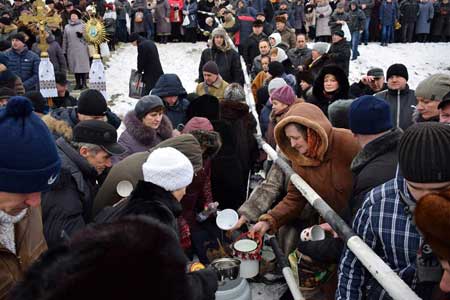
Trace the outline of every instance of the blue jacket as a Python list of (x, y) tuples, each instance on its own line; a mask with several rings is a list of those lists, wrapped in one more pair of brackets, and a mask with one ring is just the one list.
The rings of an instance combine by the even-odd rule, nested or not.
[[(406, 180), (397, 173), (397, 177), (371, 190), (366, 196), (366, 200), (353, 221), (353, 229), (369, 247), (373, 249), (380, 258), (389, 265), (392, 270), (397, 273), (402, 280), (414, 290), (416, 287), (416, 258), (420, 245), (423, 241), (412, 220), (411, 215), (405, 213), (405, 208), (409, 208), (405, 202), (414, 201), (407, 188)], [(391, 299), (387, 293), (378, 283), (349, 249), (345, 248), (338, 271), (339, 277), (338, 288), (336, 292), (336, 300), (371, 299)]]
[(184, 12), (186, 12), (190, 22), (187, 26), (183, 26), (186, 28), (197, 28), (198, 24), (198, 20), (197, 15), (198, 5), (196, 0), (192, 0), (190, 4), (186, 1), (184, 1), (183, 14), (184, 17)]
[(398, 18), (398, 6), (397, 2), (393, 1), (390, 3), (385, 2), (387, 1), (383, 1), (382, 5), (380, 6), (379, 13), (379, 17), (381, 25), (388, 26), (393, 26)]
[(162, 74), (159, 79), (149, 94), (154, 95), (161, 97), (161, 98), (169, 96), (178, 96), (178, 99), (175, 105), (171, 106), (166, 104), (166, 114), (171, 121), (174, 129), (180, 124), (184, 124), (186, 120), (186, 110), (189, 105), (189, 101), (185, 98), (187, 93), (183, 86), (179, 77), (175, 74)]
[(39, 67), (40, 59), (38, 55), (31, 51), (30, 52), (26, 46), (25, 49), (20, 53), (19, 53), (12, 49), (5, 52), (9, 60), (8, 68), (14, 73), (21, 78), (23, 84), (26, 91), (32, 91), (38, 89), (39, 77)]

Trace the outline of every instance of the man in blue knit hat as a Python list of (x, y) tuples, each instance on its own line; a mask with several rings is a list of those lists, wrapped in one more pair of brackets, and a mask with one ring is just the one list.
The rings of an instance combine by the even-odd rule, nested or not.
[(53, 138), (43, 121), (33, 112), (32, 104), (27, 98), (18, 96), (10, 98), (6, 107), (0, 110), (0, 247), (0, 299), (5, 299), (10, 289), (20, 278), (23, 272), (48, 248), (44, 238), (40, 204), (41, 200), (41, 192), (47, 191), (57, 178), (60, 170), (60, 161)]

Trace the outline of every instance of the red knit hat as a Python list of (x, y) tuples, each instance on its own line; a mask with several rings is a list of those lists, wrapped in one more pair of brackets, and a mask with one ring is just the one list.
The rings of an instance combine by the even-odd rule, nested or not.
[(296, 96), (293, 90), (290, 86), (286, 85), (272, 91), (271, 96), (271, 101), (276, 100), (285, 104), (289, 106), (293, 104), (296, 100)]

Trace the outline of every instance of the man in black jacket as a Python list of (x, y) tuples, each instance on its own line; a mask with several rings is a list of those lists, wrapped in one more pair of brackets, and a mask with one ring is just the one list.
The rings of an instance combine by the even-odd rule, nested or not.
[(124, 150), (117, 142), (117, 134), (114, 127), (105, 122), (97, 120), (89, 120), (78, 123), (73, 130), (73, 138), (71, 142), (61, 137), (56, 142), (58, 153), (62, 163), (61, 173), (57, 180), (52, 186), (50, 191), (43, 194), (42, 199), (42, 208), (44, 228), (44, 232), (48, 245), (52, 246), (61, 242), (63, 237), (69, 236), (81, 229), (92, 220), (92, 211), (93, 201), (99, 186), (100, 175), (108, 168), (112, 167), (111, 156), (123, 154)]
[(58, 97), (52, 97), (53, 105), (52, 109), (62, 107), (70, 107), (77, 106), (77, 99), (71, 96), (69, 92), (68, 85), (68, 81), (65, 73), (59, 72), (55, 72), (55, 78), (57, 93), (58, 93)]
[(161, 75), (164, 74), (160, 61), (158, 50), (156, 46), (153, 41), (145, 39), (137, 33), (134, 33), (130, 35), (129, 41), (138, 48), (137, 66), (137, 70), (139, 73), (143, 73), (143, 81), (145, 85), (142, 96), (147, 95), (151, 91)]
[(385, 81), (384, 71), (380, 68), (373, 68), (368, 71), (366, 75), (362, 76), (360, 81), (353, 83), (350, 87), (350, 95), (354, 97), (358, 97), (366, 95), (372, 95), (387, 89), (387, 85)]
[(245, 61), (247, 65), (247, 70), (250, 71), (253, 64), (254, 58), (260, 54), (259, 49), (259, 42), (263, 39), (267, 38), (267, 35), (263, 31), (263, 21), (257, 20), (253, 23), (252, 32), (249, 36), (243, 48), (243, 56)]
[(349, 75), (349, 65), (351, 53), (351, 47), (347, 41), (344, 37), (344, 33), (342, 30), (338, 30), (332, 33), (332, 44), (328, 52), (328, 56), (332, 62), (342, 68), (347, 76)]

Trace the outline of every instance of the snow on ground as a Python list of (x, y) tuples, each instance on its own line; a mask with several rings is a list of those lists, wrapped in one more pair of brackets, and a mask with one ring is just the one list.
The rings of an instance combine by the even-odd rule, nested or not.
[[(392, 44), (387, 47), (382, 47), (377, 43), (371, 43), (367, 46), (360, 46), (359, 51), (361, 55), (357, 60), (351, 62), (349, 79), (351, 83), (356, 81), (372, 67), (379, 67), (385, 70), (393, 63), (403, 63), (409, 68), (409, 86), (414, 89), (421, 80), (434, 73), (445, 73), (450, 74), (450, 60), (448, 54), (450, 50), (450, 43), (424, 44)], [(128, 97), (128, 83), (131, 69), (136, 68), (137, 60), (137, 48), (130, 45), (126, 45), (118, 50), (107, 64), (106, 76), (107, 80), (107, 90), (110, 97), (110, 105), (113, 111), (122, 117), (129, 111), (133, 109), (137, 100)], [(198, 75), (198, 66), (202, 50), (206, 47), (206, 43), (189, 44), (184, 42), (176, 44), (157, 44), (164, 73), (174, 73), (178, 75), (188, 93), (195, 91), (196, 85), (195, 80)], [(266, 285), (259, 283), (251, 283), (253, 300), (269, 300), (278, 299), (286, 289), (286, 285)], [(118, 129), (120, 133), (124, 128), (122, 127)]]

